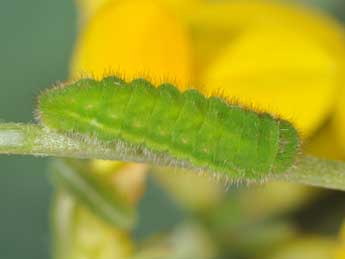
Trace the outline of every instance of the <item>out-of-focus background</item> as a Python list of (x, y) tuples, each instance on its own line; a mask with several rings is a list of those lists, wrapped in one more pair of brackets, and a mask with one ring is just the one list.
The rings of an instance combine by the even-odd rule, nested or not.
[[(30, 122), (34, 120), (33, 112), (35, 105), (35, 96), (43, 89), (53, 84), (57, 81), (67, 79), (68, 63), (72, 52), (77, 30), (77, 23), (76, 12), (73, 0), (32, 0), (28, 1), (12, 0), (0, 0), (0, 120), (20, 122)], [(47, 159), (40, 159), (29, 157), (0, 156), (0, 258), (13, 259), (23, 258), (28, 259), (50, 258), (49, 233), (49, 206), (51, 190), (52, 189), (47, 172)], [(164, 197), (157, 195), (158, 189), (151, 188), (145, 195), (143, 202), (148, 206), (142, 221), (155, 221), (157, 227), (163, 227), (178, 219), (180, 213), (174, 210), (173, 205), (166, 201)], [(340, 19), (345, 20), (345, 0), (305, 0), (300, 2), (317, 6), (326, 10)], [(165, 213), (158, 219), (149, 216), (155, 214), (155, 209)], [(137, 233), (139, 237), (147, 230), (143, 229)], [(164, 210), (160, 204), (164, 204)]]
[[(0, 119), (5, 121), (26, 122), (33, 121), (33, 110), (35, 106), (35, 97), (41, 90), (59, 80), (66, 79), (69, 58), (71, 54), (76, 33), (76, 13), (73, 0), (35, 0), (29, 1), (13, 0), (1, 0), (0, 6)], [(30, 157), (10, 157), (0, 156), (0, 258), (16, 259), (21, 258), (49, 258), (49, 201), (52, 188), (47, 175), (47, 159), (37, 159)]]

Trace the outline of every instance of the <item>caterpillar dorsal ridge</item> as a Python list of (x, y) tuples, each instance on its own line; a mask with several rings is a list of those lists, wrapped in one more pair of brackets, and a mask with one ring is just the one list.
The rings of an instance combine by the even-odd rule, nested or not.
[(64, 134), (79, 136), (86, 138), (91, 137), (102, 143), (111, 144), (118, 141), (138, 150), (147, 150), (151, 161), (161, 158), (162, 154), (166, 154), (175, 160), (195, 168), (224, 174), (232, 179), (260, 180), (269, 175), (283, 173), (292, 166), (295, 162), (298, 151), (299, 141), (298, 133), (290, 122), (276, 118), (267, 113), (259, 113), (228, 102), (220, 97), (206, 97), (196, 90), (192, 89), (181, 92), (173, 85), (166, 83), (156, 87), (144, 79), (138, 79), (128, 82), (116, 77), (108, 77), (100, 81), (89, 79), (83, 79), (47, 90), (39, 96), (38, 116), (41, 123), (49, 129)]

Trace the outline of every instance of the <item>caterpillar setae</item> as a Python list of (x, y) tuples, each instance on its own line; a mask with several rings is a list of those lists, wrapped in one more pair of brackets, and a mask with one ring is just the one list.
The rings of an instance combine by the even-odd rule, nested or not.
[(116, 77), (109, 77), (99, 81), (88, 79), (83, 79), (63, 86), (50, 89), (40, 94), (38, 108), (38, 118), (44, 126), (59, 133), (92, 138), (103, 143), (111, 144), (119, 140), (133, 147), (143, 147), (154, 155), (166, 153), (177, 161), (184, 161), (190, 164), (193, 168), (209, 170), (215, 172), (223, 173), (233, 179), (241, 179), (260, 180), (269, 175), (283, 173), (293, 165), (297, 156), (299, 144), (298, 133), (290, 122), (275, 118), (271, 115), (266, 113), (259, 113), (228, 102), (220, 97), (205, 97), (199, 91), (193, 89), (181, 92), (174, 86), (166, 83), (156, 87), (144, 79), (137, 79), (130, 82), (126, 82)]

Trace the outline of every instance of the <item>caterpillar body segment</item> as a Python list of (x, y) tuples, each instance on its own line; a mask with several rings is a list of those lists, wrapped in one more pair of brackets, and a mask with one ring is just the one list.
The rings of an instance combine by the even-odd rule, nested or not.
[(188, 161), (195, 169), (203, 169), (223, 173), (233, 179), (246, 179), (259, 180), (270, 174), (276, 174), (284, 172), (293, 165), (298, 152), (299, 140), (297, 132), (290, 122), (278, 119), (266, 113), (261, 114), (230, 103), (218, 97), (206, 97), (194, 89), (181, 92), (174, 86), (170, 84), (163, 84), (156, 87), (146, 80), (140, 79), (127, 82), (115, 77), (109, 77), (99, 81), (88, 79), (83, 79), (73, 83), (47, 90), (39, 97), (38, 114), (39, 119), (44, 126), (63, 134), (91, 137), (101, 142), (108, 143), (120, 140), (133, 146), (144, 147), (154, 154), (166, 153), (177, 160)]

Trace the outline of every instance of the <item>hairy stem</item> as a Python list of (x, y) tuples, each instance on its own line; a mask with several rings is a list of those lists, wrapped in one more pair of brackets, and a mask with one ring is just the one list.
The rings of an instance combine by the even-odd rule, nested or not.
[(14, 154), (23, 155), (46, 156), (73, 158), (89, 159), (120, 160), (138, 162), (145, 162), (145, 157), (140, 150), (132, 150), (123, 145), (120, 147), (118, 142), (113, 145), (105, 145), (92, 140), (88, 138), (83, 139), (79, 138), (73, 138), (50, 131), (38, 125), (32, 124), (2, 123), (4, 124), (0, 124), (0, 154)]
[(295, 167), (294, 167), (286, 174), (281, 176), (280, 179), (281, 180), (315, 186), (345, 191), (345, 162), (339, 161), (325, 160), (310, 156), (303, 156), (300, 160)]
[[(76, 158), (87, 158), (111, 160), (118, 160), (134, 162), (139, 162), (156, 163), (163, 166), (169, 166), (173, 163), (174, 166), (190, 169), (190, 164), (183, 162), (180, 163), (166, 154), (152, 158), (152, 154), (146, 152), (137, 148), (132, 148), (122, 143), (116, 143), (113, 145), (106, 145), (85, 139), (77, 139), (51, 132), (46, 129), (34, 124), (24, 124), (6, 123), (0, 125), (0, 154), (12, 154), (65, 157)], [(268, 180), (280, 180), (310, 185), (328, 188), (332, 189), (345, 190), (345, 162), (324, 160), (313, 157), (303, 156), (299, 161), (289, 172), (283, 175)]]

